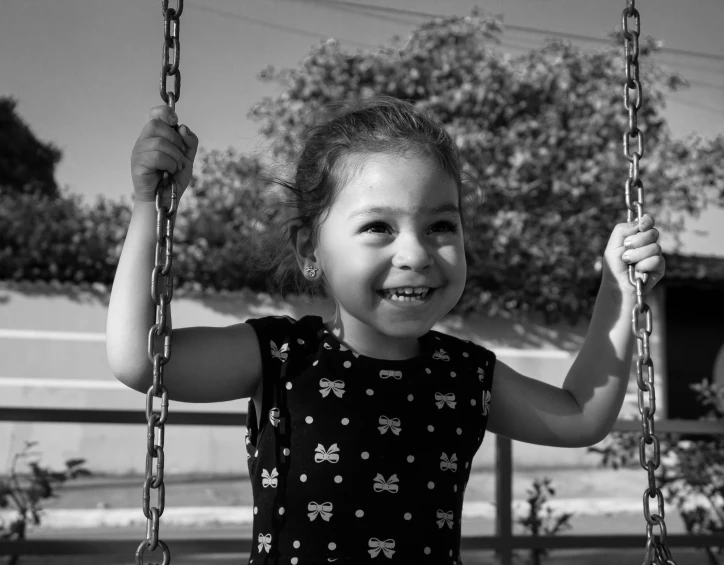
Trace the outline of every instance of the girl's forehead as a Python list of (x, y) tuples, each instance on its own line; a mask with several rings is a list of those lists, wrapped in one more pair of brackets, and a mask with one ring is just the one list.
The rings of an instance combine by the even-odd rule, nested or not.
[(417, 156), (369, 155), (355, 164), (340, 187), (333, 206), (339, 211), (356, 212), (363, 209), (376, 208), (386, 208), (421, 212), (425, 210), (453, 206), (457, 209), (459, 196), (456, 182), (431, 159)]

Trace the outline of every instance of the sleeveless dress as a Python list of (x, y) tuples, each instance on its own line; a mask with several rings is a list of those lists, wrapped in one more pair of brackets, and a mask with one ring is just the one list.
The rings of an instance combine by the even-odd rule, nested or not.
[(264, 378), (261, 421), (258, 426), (254, 401), (249, 400), (246, 447), (254, 504), (251, 564), (350, 564), (399, 563), (459, 564), (463, 498), (473, 457), (483, 441), (488, 417), (495, 360), (495, 354), (480, 346), (432, 330), (420, 339), (425, 353), (409, 360), (383, 360), (362, 356), (348, 349), (324, 328), (321, 317), (307, 316), (297, 321), (287, 317), (270, 317), (247, 320), (257, 334), (261, 350)]

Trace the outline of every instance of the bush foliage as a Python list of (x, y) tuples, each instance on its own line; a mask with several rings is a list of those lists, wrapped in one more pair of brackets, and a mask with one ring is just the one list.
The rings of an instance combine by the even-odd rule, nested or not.
[[(469, 281), (459, 309), (511, 312), (533, 311), (573, 321), (591, 311), (598, 284), (601, 256), (614, 224), (625, 220), (623, 190), (628, 164), (623, 156), (622, 141), (628, 118), (622, 104), (622, 42), (612, 37), (612, 48), (591, 54), (568, 44), (551, 40), (544, 48), (511, 58), (497, 48), (504, 29), (497, 19), (475, 13), (467, 17), (438, 18), (421, 25), (405, 43), (395, 40), (379, 51), (348, 53), (332, 40), (319, 44), (297, 68), (262, 70), (261, 79), (283, 84), (284, 90), (278, 97), (264, 99), (250, 111), (268, 143), (270, 160), (293, 163), (305, 125), (324, 119), (327, 104), (381, 93), (409, 100), (441, 119), (456, 140), (465, 168), (475, 182), (478, 199), (475, 231), (468, 247)], [(179, 210), (175, 266), (178, 282), (207, 288), (268, 290), (266, 281), (247, 260), (251, 234), (275, 233), (270, 214), (257, 214), (253, 207), (273, 208), (274, 191), (266, 190), (260, 159), (230, 150), (201, 153), (199, 171)], [(86, 207), (72, 197), (31, 202), (5, 191), (0, 229), (3, 277), (110, 281), (129, 214), (126, 207), (106, 201)], [(641, 176), (646, 186), (646, 209), (675, 230), (675, 213), (697, 214), (709, 204), (724, 205), (724, 137), (673, 139), (662, 114), (666, 92), (686, 87), (685, 80), (656, 66), (657, 43), (641, 39), (641, 78), (646, 96), (638, 118), (646, 137)]]

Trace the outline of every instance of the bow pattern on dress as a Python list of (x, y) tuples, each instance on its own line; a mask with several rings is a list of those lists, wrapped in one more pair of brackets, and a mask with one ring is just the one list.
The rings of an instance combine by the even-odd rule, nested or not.
[(315, 462), (320, 463), (327, 461), (331, 463), (338, 463), (340, 456), (338, 453), (340, 451), (336, 443), (330, 446), (327, 451), (322, 444), (318, 444), (317, 448), (315, 448), (315, 454), (314, 458)]
[(270, 549), (272, 538), (271, 534), (264, 534), (258, 533), (258, 552), (262, 552), (264, 549), (268, 553)]
[(384, 415), (381, 415), (379, 419), (380, 426), (378, 428), (381, 434), (385, 434), (389, 428), (392, 432), (392, 433), (399, 436), (401, 429), (401, 422), (399, 418), (393, 418), (391, 419)]
[(270, 474), (268, 470), (263, 469), (262, 476), (262, 484), (264, 488), (271, 487), (276, 488), (278, 484), (278, 472), (275, 467)]
[(314, 521), (318, 515), (325, 521), (329, 521), (332, 516), (333, 505), (332, 502), (327, 502), (320, 504), (313, 501), (308, 504), (308, 510), (310, 511), (308, 514), (310, 521)]
[(320, 380), (319, 384), (321, 388), (319, 392), (321, 393), (322, 397), (327, 397), (331, 390), (337, 397), (342, 398), (345, 391), (345, 385), (344, 381), (339, 380), (331, 381), (325, 378)]
[(437, 519), (438, 517), (437, 524), (441, 529), (446, 523), (451, 530), (453, 527), (453, 511), (445, 512), (439, 508), (437, 511)]
[(374, 480), (373, 488), (375, 492), (380, 492), (387, 491), (393, 494), (399, 492), (399, 485), (397, 484), (399, 480), (396, 474), (391, 475), (387, 482), (382, 475), (378, 473)]
[(376, 538), (371, 538), (368, 543), (372, 549), (368, 550), (372, 558), (377, 557), (381, 550), (386, 557), (391, 559), (395, 551), (392, 549), (395, 547), (395, 543), (394, 539), (389, 539), (382, 541)]
[(455, 397), (454, 393), (448, 393), (444, 395), (436, 391), (435, 396), (436, 404), (439, 409), (442, 409), (445, 404), (454, 409), (456, 405)]
[(457, 472), (457, 462), (458, 460), (456, 455), (454, 452), (450, 458), (443, 452), (441, 456), (441, 460), (440, 467), (442, 471), (450, 470), (453, 472)]

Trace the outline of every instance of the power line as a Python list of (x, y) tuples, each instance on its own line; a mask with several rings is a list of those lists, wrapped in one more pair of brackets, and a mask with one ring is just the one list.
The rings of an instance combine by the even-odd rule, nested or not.
[[(296, 0), (301, 2), (308, 1), (333, 7), (338, 6), (345, 6), (372, 11), (423, 18), (438, 18), (442, 15), (426, 12), (375, 5), (347, 0)], [(541, 35), (552, 35), (566, 38), (603, 44), (610, 46), (611, 41), (590, 36), (526, 26), (503, 24), (506, 29)], [(724, 55), (674, 48), (662, 48), (661, 53), (675, 54), (706, 59), (724, 63)]]
[[(313, 32), (290, 26), (283, 25), (252, 17), (234, 13), (200, 4), (187, 2), (196, 9), (221, 16), (242, 21), (267, 28), (312, 38), (319, 39), (327, 37), (325, 34)], [(349, 8), (346, 4), (358, 4), (349, 2), (325, 0), (297, 0), (295, 1), (330, 5), (331, 4), (339, 4), (342, 9)], [(720, 85), (703, 81), (691, 80), (686, 80), (690, 85), (716, 89), (724, 89), (724, 85)], [(371, 44), (341, 37), (339, 38), (346, 43), (360, 47), (372, 49), (379, 47)], [(504, 39), (501, 43), (511, 48), (523, 50), (530, 50), (532, 47), (517, 44)], [(377, 18), (382, 17), (376, 14), (367, 14), (358, 11), (362, 9), (356, 6), (351, 6), (359, 13)], [(409, 21), (400, 20), (406, 23), (413, 23), (415, 22)], [(388, 8), (391, 10), (398, 10), (393, 8)], [(344, 11), (353, 11), (347, 9)]]
[(668, 96), (669, 99), (676, 102), (696, 109), (700, 109), (708, 112), (712, 112), (716, 115), (724, 113), (724, 108), (717, 108), (673, 96)]
[[(200, 4), (188, 2), (186, 4), (191, 6), (196, 9), (224, 17), (242, 21), (267, 28), (312, 38), (321, 39), (329, 36), (325, 34), (313, 32), (294, 27), (284, 25), (234, 13)], [(338, 38), (347, 43), (360, 47), (373, 49), (379, 46), (344, 38)]]

